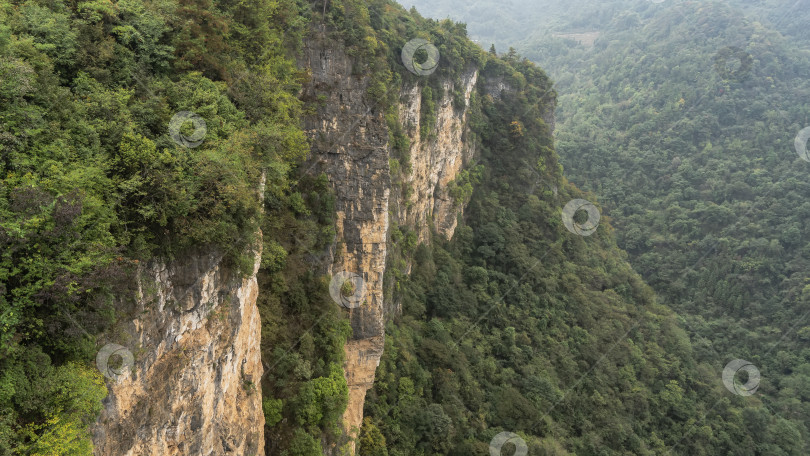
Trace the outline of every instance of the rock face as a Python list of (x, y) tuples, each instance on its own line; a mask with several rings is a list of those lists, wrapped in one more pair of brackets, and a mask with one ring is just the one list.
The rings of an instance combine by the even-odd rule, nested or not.
[(344, 366), (350, 397), (344, 420), (345, 429), (354, 436), (362, 423), (365, 394), (372, 385), (383, 352), (385, 311), (383, 286), (391, 220), (417, 231), (420, 241), (427, 240), (430, 232), (428, 221), (432, 219), (437, 232), (452, 237), (460, 209), (448, 196), (447, 185), (472, 158), (475, 151), (468, 138), (467, 120), (471, 94), (479, 73), (472, 67), (462, 75), (461, 81), (465, 102), (463, 108), (452, 105), (453, 81), (440, 81), (444, 91), (436, 96), (436, 126), (429, 138), (420, 138), (421, 88), (425, 80), (404, 87), (400, 94), (399, 121), (408, 126), (412, 172), (401, 179), (414, 190), (405, 201), (393, 191), (390, 164), (392, 154), (384, 111), (367, 93), (369, 78), (354, 67), (355, 63), (339, 42), (315, 35), (307, 41), (298, 64), (311, 70), (311, 79), (304, 89), (303, 98), (322, 101), (316, 113), (305, 125), (313, 145), (308, 167), (310, 173), (325, 173), (331, 182), (336, 198), (336, 227), (338, 239), (328, 273), (351, 272), (362, 276), (366, 285), (365, 302), (357, 308), (347, 309), (353, 331), (352, 339), (345, 346), (346, 361)]
[(469, 140), (468, 115), (471, 93), (478, 79), (478, 71), (470, 67), (461, 77), (462, 90), (464, 94), (465, 105), (463, 109), (456, 109), (452, 102), (453, 83), (449, 81), (442, 81), (444, 92), (436, 105), (437, 112), (435, 138), (421, 138), (420, 120), (422, 115), (421, 96), (421, 87), (417, 84), (407, 89), (401, 98), (406, 101), (400, 105), (399, 116), (401, 125), (412, 125), (408, 132), (410, 143), (410, 152), (412, 172), (403, 179), (413, 190), (407, 201), (400, 202), (397, 216), (400, 224), (409, 226), (417, 230), (420, 242), (427, 240), (430, 233), (427, 217), (432, 216), (436, 230), (447, 237), (452, 237), (461, 208), (448, 195), (447, 186), (472, 159), (475, 151), (473, 142)]
[[(421, 136), (423, 78), (404, 86), (399, 95), (398, 118), (410, 140), (411, 171), (399, 177), (401, 185), (413, 189), (406, 197), (393, 186), (390, 164), (392, 153), (384, 111), (368, 96), (368, 76), (354, 73), (354, 62), (340, 43), (316, 36), (308, 40), (299, 65), (311, 69), (311, 79), (304, 89), (303, 97), (326, 100), (306, 125), (313, 144), (307, 172), (327, 174), (336, 195), (336, 228), (338, 241), (324, 273), (355, 272), (365, 280), (365, 299), (361, 306), (346, 310), (354, 333), (345, 346), (345, 370), (350, 398), (344, 417), (345, 430), (354, 436), (362, 423), (365, 394), (372, 385), (384, 346), (385, 298), (383, 283), (392, 221), (418, 232), (419, 242), (429, 241), (431, 226), (442, 235), (452, 237), (461, 208), (448, 194), (448, 185), (473, 158), (476, 151), (467, 124), (471, 94), (478, 79), (478, 71), (471, 67), (461, 75), (458, 89), (450, 80), (438, 80), (442, 90), (435, 96), (435, 126), (426, 139)], [(156, 262), (140, 268), (136, 317), (110, 339), (134, 352), (134, 367), (108, 383), (110, 392), (101, 416), (93, 429), (96, 455), (239, 455), (264, 455), (264, 418), (261, 405), (260, 319), (256, 305), (258, 290), (256, 276), (261, 255), (256, 253), (253, 274), (245, 278), (221, 265), (221, 256), (211, 252), (200, 252), (169, 264)], [(454, 90), (463, 93), (463, 107), (452, 104)]]
[(383, 112), (366, 96), (367, 78), (352, 74), (352, 61), (341, 46), (332, 41), (311, 40), (307, 44), (301, 64), (311, 69), (312, 75), (311, 84), (304, 90), (315, 95), (326, 94), (329, 98), (315, 119), (310, 119), (306, 127), (313, 139), (311, 172), (325, 172), (333, 186), (336, 198), (336, 226), (338, 241), (330, 273), (334, 274), (340, 271), (354, 272), (362, 276), (366, 285), (364, 305), (348, 310), (354, 337), (345, 346), (346, 361), (344, 366), (349, 388), (349, 402), (344, 417), (345, 428), (351, 433), (361, 425), (365, 393), (372, 385), (376, 369), (381, 357), (384, 342), (383, 286), (389, 225), (389, 201), (391, 185), (389, 165), (388, 134)]
[(93, 430), (95, 453), (99, 455), (141, 456), (200, 455), (264, 455), (264, 423), (259, 386), (263, 369), (260, 356), (260, 321), (256, 300), (258, 293), (256, 276), (261, 254), (256, 252), (253, 274), (245, 278), (222, 265), (222, 257), (211, 251), (188, 256), (169, 265), (156, 262), (140, 269), (138, 280), (137, 318), (112, 336), (115, 343), (126, 346), (134, 354), (135, 364), (117, 379), (108, 381), (109, 394), (104, 403), (104, 409)]
[[(327, 99), (306, 124), (313, 146), (307, 172), (327, 174), (335, 193), (337, 240), (330, 263), (323, 272), (333, 274), (344, 271), (360, 274), (365, 282), (365, 300), (359, 307), (346, 309), (354, 334), (345, 346), (345, 369), (350, 395), (343, 422), (348, 433), (355, 435), (362, 423), (365, 394), (373, 382), (384, 344), (385, 300), (383, 283), (392, 221), (418, 232), (419, 242), (429, 241), (431, 226), (441, 235), (452, 237), (462, 208), (449, 197), (448, 185), (474, 157), (475, 149), (468, 126), (470, 96), (478, 80), (478, 71), (471, 67), (461, 75), (458, 89), (450, 80), (438, 80), (442, 90), (435, 96), (435, 126), (427, 137), (421, 136), (423, 78), (404, 86), (399, 95), (398, 118), (410, 140), (411, 171), (399, 177), (400, 184), (413, 190), (405, 196), (393, 185), (390, 164), (392, 153), (384, 111), (368, 94), (368, 76), (354, 72), (354, 62), (340, 43), (316, 36), (308, 40), (298, 64), (311, 70), (311, 79), (304, 89), (304, 98)], [(257, 251), (253, 274), (245, 278), (221, 265), (221, 257), (211, 252), (200, 252), (167, 265), (156, 262), (140, 268), (136, 317), (109, 340), (125, 346), (135, 354), (134, 367), (108, 383), (110, 392), (101, 416), (93, 429), (96, 455), (239, 455), (264, 455), (264, 418), (261, 405), (260, 319), (256, 305), (258, 290), (256, 276), (261, 255)], [(463, 106), (453, 105), (453, 91), (463, 92)]]

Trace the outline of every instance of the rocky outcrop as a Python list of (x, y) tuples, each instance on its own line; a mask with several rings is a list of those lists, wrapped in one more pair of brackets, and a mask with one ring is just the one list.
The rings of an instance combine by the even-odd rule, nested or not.
[(256, 276), (261, 252), (256, 252), (253, 274), (245, 278), (222, 264), (222, 256), (210, 251), (187, 256), (169, 264), (155, 262), (140, 269), (138, 276), (138, 291), (136, 317), (110, 336), (115, 342), (128, 348), (134, 354), (135, 364), (115, 380), (108, 381), (109, 396), (105, 399), (102, 414), (93, 430), (95, 453), (101, 455), (137, 456), (206, 455), (264, 455), (264, 422), (259, 385), (263, 370), (260, 355), (260, 321), (256, 300), (258, 293)]
[(426, 241), (430, 232), (428, 221), (432, 220), (437, 231), (451, 237), (460, 209), (448, 195), (447, 186), (474, 154), (474, 148), (468, 140), (467, 114), (472, 91), (479, 73), (472, 67), (460, 78), (466, 106), (454, 107), (452, 101), (453, 81), (440, 81), (444, 92), (437, 97), (435, 131), (427, 138), (420, 138), (421, 92), (423, 81), (404, 87), (400, 94), (399, 119), (408, 129), (412, 170), (402, 181), (414, 190), (405, 202), (394, 194), (389, 164), (392, 156), (384, 111), (368, 94), (368, 76), (354, 67), (355, 63), (340, 43), (318, 35), (307, 40), (299, 65), (310, 69), (311, 77), (303, 92), (304, 99), (318, 100), (319, 109), (305, 124), (313, 145), (308, 165), (309, 173), (326, 173), (335, 192), (337, 242), (331, 263), (325, 272), (333, 274), (344, 271), (360, 274), (366, 283), (365, 300), (360, 306), (347, 310), (353, 331), (352, 339), (345, 346), (345, 372), (349, 388), (349, 402), (343, 423), (350, 434), (355, 434), (362, 422), (365, 393), (372, 385), (383, 352), (385, 311), (383, 289), (391, 219), (418, 231), (420, 240)]
[(305, 89), (305, 96), (328, 96), (315, 118), (309, 120), (306, 126), (313, 141), (310, 172), (326, 172), (335, 191), (336, 227), (338, 241), (329, 273), (347, 271), (360, 274), (366, 283), (365, 302), (358, 307), (348, 310), (354, 337), (345, 346), (345, 371), (349, 387), (349, 403), (343, 419), (349, 433), (361, 425), (365, 392), (371, 387), (384, 344), (383, 287), (389, 224), (389, 201), (391, 185), (389, 166), (388, 134), (383, 113), (375, 103), (367, 97), (367, 79), (361, 75), (353, 75), (353, 63), (343, 48), (334, 42), (315, 38), (307, 43), (301, 65), (311, 69), (311, 82)]
[(412, 172), (403, 178), (403, 182), (414, 190), (406, 200), (398, 204), (398, 222), (418, 230), (420, 242), (427, 240), (430, 233), (428, 218), (432, 218), (435, 230), (446, 237), (452, 237), (461, 208), (448, 194), (448, 185), (472, 159), (475, 151), (474, 142), (469, 140), (468, 120), (470, 97), (478, 78), (478, 71), (471, 67), (460, 78), (466, 106), (459, 110), (452, 104), (453, 82), (442, 81), (443, 93), (437, 104), (435, 137), (421, 138), (420, 120), (422, 116), (421, 84), (417, 84), (404, 90), (399, 111), (399, 120), (402, 125), (409, 126), (410, 152)]
[[(421, 136), (420, 120), (424, 118), (421, 93), (427, 78), (406, 84), (399, 94), (398, 116), (409, 138), (411, 171), (392, 180), (390, 165), (392, 153), (385, 113), (368, 94), (368, 75), (356, 70), (355, 63), (339, 42), (316, 36), (308, 40), (299, 63), (312, 72), (302, 96), (321, 102), (318, 112), (305, 123), (313, 145), (307, 171), (327, 174), (335, 193), (337, 243), (323, 272), (330, 274), (346, 271), (360, 274), (365, 282), (364, 300), (360, 306), (346, 310), (354, 334), (345, 347), (344, 369), (349, 388), (349, 403), (343, 419), (347, 432), (355, 434), (362, 422), (365, 394), (373, 384), (384, 346), (385, 299), (383, 286), (392, 220), (417, 232), (421, 242), (428, 241), (432, 228), (450, 238), (462, 208), (449, 196), (448, 185), (473, 158), (475, 150), (467, 124), (470, 98), (478, 79), (478, 71), (471, 67), (457, 81), (439, 80), (440, 92), (435, 95), (435, 125), (426, 138)], [(258, 291), (256, 275), (261, 256), (257, 251), (253, 273), (245, 278), (222, 265), (222, 257), (212, 252), (199, 252), (168, 264), (157, 262), (141, 267), (138, 276), (138, 297), (134, 317), (109, 336), (111, 341), (127, 347), (134, 355), (134, 366), (110, 383), (102, 414), (93, 430), (97, 455), (264, 455), (264, 420), (261, 404), (260, 320), (256, 303)], [(462, 92), (463, 105), (453, 104), (453, 93)], [(413, 191), (404, 196), (398, 186), (409, 186)]]

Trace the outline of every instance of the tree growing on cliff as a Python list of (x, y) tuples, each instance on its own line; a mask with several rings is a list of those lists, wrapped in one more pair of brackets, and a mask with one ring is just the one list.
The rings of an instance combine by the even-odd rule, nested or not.
[(386, 448), (386, 440), (384, 436), (370, 418), (366, 417), (363, 422), (359, 441), (358, 456), (388, 456), (388, 452)]

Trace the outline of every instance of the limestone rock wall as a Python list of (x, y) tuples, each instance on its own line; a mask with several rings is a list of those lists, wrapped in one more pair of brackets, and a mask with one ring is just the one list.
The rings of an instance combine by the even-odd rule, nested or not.
[(434, 226), (438, 232), (449, 238), (453, 235), (462, 206), (454, 204), (447, 191), (448, 185), (472, 159), (475, 152), (474, 144), (471, 140), (468, 124), (470, 96), (478, 79), (478, 71), (470, 67), (461, 77), (462, 90), (464, 94), (465, 106), (459, 110), (452, 104), (453, 82), (441, 81), (444, 91), (436, 104), (436, 129), (434, 138), (422, 138), (420, 133), (421, 105), (421, 85), (417, 84), (404, 90), (399, 111), (401, 125), (412, 126), (408, 131), (412, 172), (403, 179), (413, 190), (407, 201), (399, 202), (397, 215), (399, 223), (417, 230), (420, 242), (426, 241), (430, 232), (428, 217), (432, 218)]
[(337, 240), (331, 262), (324, 272), (332, 274), (343, 271), (361, 274), (366, 284), (365, 302), (357, 308), (347, 309), (354, 335), (345, 347), (346, 360), (344, 367), (351, 397), (343, 419), (346, 430), (353, 435), (362, 424), (365, 393), (372, 385), (383, 352), (385, 311), (383, 287), (391, 219), (418, 231), (421, 242), (427, 240), (430, 229), (427, 223), (431, 219), (439, 232), (451, 237), (460, 210), (447, 195), (446, 186), (472, 158), (475, 152), (470, 140), (467, 122), (470, 95), (476, 83), (478, 72), (472, 67), (461, 77), (466, 106), (454, 107), (451, 101), (454, 87), (452, 81), (440, 81), (444, 91), (436, 96), (436, 130), (430, 139), (420, 138), (421, 86), (425, 80), (404, 88), (400, 94), (399, 118), (403, 125), (410, 125), (412, 172), (403, 179), (414, 191), (406, 202), (394, 191), (389, 164), (392, 154), (384, 112), (367, 94), (368, 75), (359, 70), (340, 42), (317, 33), (307, 40), (298, 64), (310, 70), (311, 78), (302, 91), (304, 99), (317, 101), (317, 112), (304, 124), (313, 144), (307, 167), (309, 173), (326, 173), (336, 195), (336, 222)]
[(188, 256), (170, 264), (152, 263), (139, 270), (136, 318), (110, 336), (113, 341), (128, 348), (134, 355), (134, 365), (115, 380), (108, 381), (109, 391), (101, 416), (92, 430), (96, 455), (136, 456), (209, 455), (264, 456), (264, 417), (261, 405), (260, 379), (263, 371), (260, 354), (260, 321), (256, 300), (258, 293), (256, 276), (261, 254), (256, 252), (253, 274), (245, 279), (222, 265), (221, 256), (211, 251)]
[[(264, 456), (264, 418), (261, 405), (260, 381), (263, 370), (260, 351), (260, 320), (256, 302), (258, 291), (256, 276), (261, 255), (257, 251), (253, 274), (245, 279), (222, 265), (222, 257), (213, 252), (199, 252), (168, 264), (154, 262), (139, 269), (136, 317), (108, 337), (111, 341), (127, 347), (134, 355), (134, 365), (117, 379), (108, 382), (110, 392), (93, 433), (96, 454), (130, 456), (219, 455)], [(452, 236), (461, 209), (448, 195), (447, 186), (472, 159), (476, 151), (467, 125), (471, 94), (478, 79), (478, 71), (471, 67), (460, 76), (465, 106), (453, 106), (454, 81), (440, 80), (441, 91), (436, 95), (435, 128), (427, 138), (420, 137), (421, 93), (426, 78), (404, 86), (400, 94), (399, 119), (410, 139), (411, 171), (400, 179), (414, 191), (406, 198), (394, 189), (389, 165), (392, 154), (384, 112), (368, 95), (368, 75), (361, 71), (339, 42), (317, 34), (308, 40), (298, 63), (312, 72), (302, 94), (305, 98), (325, 100), (305, 125), (313, 144), (307, 172), (327, 174), (335, 192), (337, 242), (323, 273), (358, 272), (366, 283), (364, 304), (347, 310), (354, 336), (345, 346), (345, 372), (351, 397), (343, 420), (348, 433), (354, 433), (362, 424), (365, 393), (372, 385), (384, 346), (385, 299), (383, 286), (391, 220), (416, 230), (422, 243), (430, 238), (430, 222), (441, 235)]]
[(383, 286), (389, 225), (389, 201), (391, 185), (389, 166), (388, 133), (383, 113), (374, 101), (367, 98), (367, 77), (353, 73), (353, 63), (341, 45), (328, 39), (315, 37), (306, 43), (301, 65), (311, 70), (311, 81), (305, 88), (305, 98), (328, 97), (316, 116), (305, 125), (313, 144), (309, 167), (312, 173), (324, 172), (328, 176), (336, 195), (336, 228), (338, 241), (328, 273), (347, 271), (361, 274), (366, 284), (366, 303), (348, 311), (354, 337), (345, 346), (346, 361), (344, 367), (349, 387), (349, 403), (343, 419), (347, 430), (360, 429), (365, 393), (372, 385), (384, 344)]

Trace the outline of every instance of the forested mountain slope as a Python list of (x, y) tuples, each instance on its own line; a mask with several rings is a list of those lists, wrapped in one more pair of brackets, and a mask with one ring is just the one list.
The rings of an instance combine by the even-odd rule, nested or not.
[[(772, 326), (786, 331), (803, 311), (802, 291), (806, 283), (808, 233), (804, 225), (809, 214), (803, 209), (809, 188), (803, 183), (807, 164), (797, 153), (795, 139), (810, 120), (806, 102), (810, 89), (804, 76), (810, 69), (810, 52), (794, 47), (782, 37), (717, 5), (668, 12), (630, 28), (617, 27), (608, 31), (593, 51), (574, 50), (594, 57), (593, 63), (606, 68), (609, 61), (620, 62), (596, 73), (589, 65), (561, 65), (560, 85), (572, 102), (561, 108), (558, 147), (567, 158), (568, 167), (584, 187), (595, 189), (616, 212), (612, 214), (620, 229), (620, 244), (631, 254), (638, 268), (678, 310), (746, 321), (749, 328)], [(695, 21), (697, 15), (705, 15), (713, 20)], [(719, 28), (716, 21), (728, 21), (727, 27)], [(746, 338), (728, 343), (754, 343)]]
[[(756, 314), (737, 299), (731, 315), (768, 318), (769, 329), (723, 319), (715, 306), (682, 322), (661, 300), (685, 312), (693, 300), (718, 291), (674, 282), (675, 295), (657, 297), (627, 262), (656, 253), (653, 270), (639, 269), (656, 284), (685, 261), (674, 252), (698, 252), (706, 228), (693, 215), (720, 210), (711, 223), (728, 225), (738, 207), (715, 209), (699, 184), (700, 156), (725, 161), (729, 151), (751, 143), (769, 152), (724, 165), (745, 176), (741, 184), (722, 186), (727, 201), (759, 212), (779, 194), (804, 197), (797, 159), (785, 164), (771, 139), (802, 123), (803, 105), (779, 98), (776, 111), (736, 98), (740, 92), (799, 86), (807, 59), (803, 53), (759, 53), (749, 80), (770, 82), (721, 81), (723, 94), (709, 93), (725, 112), (714, 123), (692, 120), (699, 143), (685, 143), (671, 180), (683, 207), (668, 224), (656, 209), (671, 195), (646, 186), (647, 175), (633, 170), (638, 161), (657, 183), (655, 154), (619, 156), (632, 146), (641, 150), (688, 103), (698, 104), (701, 95), (683, 88), (637, 113), (628, 87), (604, 78), (604, 101), (583, 90), (599, 114), (620, 98), (639, 119), (608, 125), (563, 106), (559, 144), (566, 153), (610, 141), (629, 178), (601, 174), (612, 165), (595, 156), (575, 176), (597, 173), (612, 186), (581, 178), (584, 193), (565, 178), (552, 136), (557, 95), (546, 72), (512, 52), (497, 56), (475, 46), (462, 23), (425, 18), (388, 0), (304, 0), (0, 1), (0, 454), (89, 455), (101, 439), (121, 453), (155, 447), (154, 454), (261, 453), (297, 456), (350, 453), (355, 430), (345, 428), (355, 371), (346, 358), (369, 359), (372, 353), (346, 348), (376, 330), (365, 312), (384, 319), (386, 336), (381, 361), (367, 396), (357, 450), (362, 455), (485, 454), (514, 447), (525, 454), (806, 454), (804, 353), (783, 326), (799, 315), (804, 228), (786, 203), (770, 216), (786, 216), (785, 234), (728, 239), (724, 267), (736, 276), (723, 293), (734, 293), (756, 280), (769, 280)], [(616, 25), (617, 43), (597, 44), (624, 56), (623, 33), (647, 33), (649, 47), (726, 29), (679, 18), (708, 16), (696, 7), (666, 15), (629, 14)], [(725, 360), (747, 356), (763, 369), (763, 395), (734, 395), (719, 381)], [(254, 307), (261, 319), (261, 333), (242, 343), (261, 350), (261, 360), (240, 359), (235, 340), (211, 348), (205, 334), (254, 324), (240, 320)], [(376, 271), (361, 271), (375, 296), (341, 308), (363, 282), (330, 283), (342, 266), (377, 253), (384, 261)], [(139, 390), (126, 430), (103, 420), (125, 385), (137, 389), (144, 377), (158, 383), (160, 394)], [(774, 124), (774, 130), (735, 127), (739, 142), (714, 139), (715, 130), (733, 126), (746, 109)], [(185, 265), (190, 286), (164, 295), (163, 264)], [(230, 407), (181, 400), (224, 375), (236, 382), (207, 392)], [(756, 24), (741, 24), (736, 43), (780, 43)], [(626, 210), (613, 192), (622, 185), (659, 206)], [(787, 348), (767, 362), (751, 337)], [(663, 241), (634, 234), (650, 220), (660, 224)], [(347, 83), (346, 99), (322, 82), (325, 73)], [(186, 339), (168, 331), (182, 321), (201, 331)], [(458, 226), (433, 219), (449, 206), (459, 213)], [(374, 242), (360, 229), (380, 215)], [(733, 327), (740, 339), (717, 337), (719, 324)], [(558, 51), (587, 52), (566, 41), (549, 44)], [(125, 357), (98, 363), (110, 344)], [(216, 287), (227, 280), (244, 286), (229, 294)], [(306, 66), (300, 56), (312, 51), (321, 67)], [(768, 261), (795, 253), (781, 270)], [(348, 129), (328, 116), (348, 112)], [(172, 338), (145, 338), (144, 326)], [(208, 425), (238, 421), (221, 434)], [(719, 5), (711, 17), (736, 19)], [(457, 126), (462, 142), (443, 144)], [(716, 82), (710, 65), (695, 73)], [(438, 154), (463, 148), (473, 157)], [(349, 73), (329, 73), (339, 59)], [(775, 192), (757, 201), (758, 185)], [(776, 169), (793, 178), (769, 180)], [(690, 342), (691, 326), (706, 332)], [(576, 136), (577, 121), (585, 125), (587, 135)], [(682, 146), (675, 135), (660, 142)], [(432, 153), (444, 158), (428, 169)], [(639, 122), (640, 139), (628, 139)], [(721, 283), (705, 269), (699, 276)], [(154, 284), (143, 277), (158, 270)], [(562, 18), (574, 11), (550, 10)], [(748, 231), (765, 229), (745, 221)]]
[(722, 362), (729, 356), (750, 360), (763, 371), (761, 394), (775, 413), (807, 423), (810, 416), (804, 386), (808, 381), (808, 271), (810, 267), (810, 243), (807, 174), (809, 164), (798, 155), (795, 138), (810, 122), (810, 111), (806, 102), (810, 94), (810, 51), (721, 5), (691, 5), (663, 11), (645, 21), (616, 23), (591, 50), (585, 50), (568, 65), (560, 63), (560, 88), (572, 102), (561, 102), (558, 147), (574, 180), (598, 193), (616, 222), (620, 245), (631, 255), (631, 261), (667, 304), (683, 315), (700, 359)]
[[(562, 177), (546, 125), (538, 124), (531, 92), (528, 87), (497, 99), (481, 93), (481, 116), (475, 130), (481, 135), (484, 177), (473, 193), (464, 224), (452, 240), (417, 249), (413, 274), (403, 282), (403, 316), (389, 325), (389, 337), (376, 383), (366, 407), (370, 416), (361, 439), (361, 454), (485, 454), (493, 438), (501, 432), (517, 432), (524, 440), (530, 454), (802, 454), (802, 426), (771, 413), (761, 403), (734, 396), (720, 382), (723, 364), (697, 362), (687, 336), (672, 313), (658, 304), (652, 292), (625, 263), (624, 255), (612, 241), (613, 230), (603, 217), (595, 234), (585, 237), (567, 231), (558, 212), (569, 199), (583, 195)], [(526, 73), (529, 84), (548, 84)], [(524, 62), (516, 66), (524, 72), (533, 67)]]
[[(656, 291), (662, 302), (680, 313), (692, 340), (697, 359), (721, 366), (733, 358), (743, 358), (757, 365), (763, 378), (757, 394), (772, 412), (805, 427), (810, 417), (804, 387), (808, 380), (808, 256), (807, 163), (797, 152), (803, 152), (801, 131), (810, 124), (808, 105), (810, 64), (803, 8), (796, 2), (737, 2), (730, 6), (715, 2), (629, 2), (605, 15), (594, 16), (594, 9), (584, 9), (564, 25), (548, 23), (518, 47), (528, 56), (550, 70), (559, 93), (557, 147), (569, 178), (595, 193), (616, 227), (620, 246), (630, 254), (630, 261)], [(600, 34), (592, 46), (554, 35), (558, 31), (594, 30)], [(513, 27), (497, 29), (502, 36), (512, 36)]]

